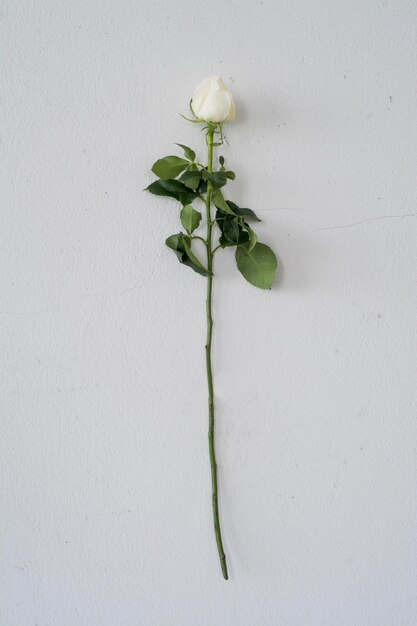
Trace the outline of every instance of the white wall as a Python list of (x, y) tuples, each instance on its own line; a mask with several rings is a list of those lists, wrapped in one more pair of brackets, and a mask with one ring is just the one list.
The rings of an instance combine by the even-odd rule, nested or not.
[[(2, 626), (415, 626), (416, 620), (416, 273), (416, 31), (417, 9), (414, 0), (328, 0), (99, 1), (5, 0), (2, 9), (6, 45), (4, 143), (9, 165), (1, 172), (6, 201), (2, 214), (2, 269), (3, 401), (1, 450), (2, 466)], [(217, 257), (215, 294), (215, 360), (221, 513), (231, 578), (227, 583), (220, 576), (211, 523), (204, 360), (204, 279), (179, 265), (163, 239), (179, 228), (176, 204), (141, 192), (151, 179), (150, 164), (180, 141), (203, 150), (203, 134), (181, 118), (196, 83), (214, 73), (229, 80), (237, 100), (237, 121), (226, 129), (230, 146), (223, 151), (237, 175), (228, 196), (260, 213), (259, 236), (279, 252), (280, 276), (271, 293), (250, 287), (236, 270), (230, 250)]]

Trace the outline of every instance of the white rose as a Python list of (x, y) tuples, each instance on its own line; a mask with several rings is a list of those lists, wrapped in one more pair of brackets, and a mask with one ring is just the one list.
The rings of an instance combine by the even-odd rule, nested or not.
[(233, 99), (229, 89), (220, 77), (213, 76), (203, 81), (196, 89), (192, 99), (192, 109), (196, 117), (207, 122), (212, 122), (219, 123), (229, 121), (235, 119), (235, 109)]

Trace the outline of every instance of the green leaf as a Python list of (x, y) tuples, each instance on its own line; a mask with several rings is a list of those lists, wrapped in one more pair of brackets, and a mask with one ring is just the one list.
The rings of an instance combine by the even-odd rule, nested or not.
[(273, 251), (265, 244), (257, 243), (252, 250), (248, 250), (248, 246), (241, 246), (236, 249), (236, 257), (237, 267), (247, 281), (256, 286), (263, 289), (270, 289), (274, 278), (277, 267), (277, 260)]
[(226, 201), (228, 205), (230, 209), (237, 215), (245, 218), (245, 219), (259, 222), (261, 221), (251, 209), (246, 208), (242, 208), (238, 206), (234, 203), (228, 200)]
[(198, 273), (204, 276), (209, 276), (210, 274), (195, 255), (192, 252), (190, 248), (191, 240), (182, 233), (178, 233), (167, 238), (165, 244), (175, 252), (180, 262), (181, 263), (189, 267)]
[(200, 194), (192, 192), (192, 190), (189, 190), (188, 192), (180, 194), (178, 198), (178, 199), (181, 203), (183, 206), (192, 202), (192, 201)]
[(235, 245), (237, 245), (239, 241), (239, 236), (241, 229), (238, 223), (237, 218), (230, 219), (224, 219), (221, 230), (223, 234), (227, 240)]
[(146, 189), (152, 193), (156, 195), (175, 195), (189, 191), (184, 184), (177, 180), (168, 180), (158, 179), (149, 185)]
[(248, 251), (251, 251), (255, 246), (257, 242), (257, 236), (253, 230), (245, 223), (244, 224), (244, 228), (247, 233), (248, 233), (249, 237), (249, 242), (247, 247)]
[(153, 173), (160, 178), (165, 180), (170, 179), (174, 179), (189, 166), (189, 161), (181, 158), (177, 156), (168, 156), (163, 158), (156, 161), (151, 168)]
[(225, 174), (227, 178), (231, 180), (235, 180), (236, 175), (235, 174), (233, 171), (226, 171)]
[(183, 233), (179, 233), (177, 234), (171, 235), (171, 236), (167, 238), (165, 242), (167, 246), (176, 252), (182, 253), (186, 252), (182, 244)]
[(227, 177), (225, 172), (208, 172), (207, 170), (203, 170), (202, 173), (203, 178), (211, 183), (213, 191), (217, 190), (223, 186), (227, 183)]
[(190, 236), (194, 230), (198, 227), (202, 217), (201, 213), (197, 211), (190, 204), (186, 204), (181, 210), (180, 215), (181, 222), (184, 227)]
[(246, 244), (249, 240), (249, 235), (246, 231), (240, 230), (238, 239), (237, 243), (229, 240), (222, 234), (219, 239), (219, 243), (221, 246), (223, 248), (231, 246), (240, 246)]
[(195, 191), (198, 187), (201, 181), (200, 174), (198, 171), (192, 171), (188, 170), (181, 175), (179, 179), (182, 182), (189, 188)]
[(183, 263), (183, 258), (186, 254), (185, 249), (183, 245), (183, 233), (179, 233), (170, 236), (166, 239), (165, 244), (175, 252), (180, 262)]
[(195, 271), (203, 275), (203, 276), (207, 276), (211, 275), (198, 258), (194, 254), (191, 249), (191, 241), (188, 237), (184, 237), (183, 242), (186, 252), (190, 262), (186, 263)]
[(153, 194), (159, 196), (165, 196), (174, 198), (180, 201), (183, 205), (192, 202), (199, 194), (186, 187), (185, 184), (177, 180), (165, 180), (159, 179), (150, 184), (146, 189)]
[(225, 200), (221, 191), (217, 190), (213, 192), (212, 197), (213, 204), (219, 209), (230, 215), (235, 215), (234, 211), (232, 209), (229, 205), (228, 201)]
[(248, 243), (250, 239), (249, 233), (247, 230), (247, 225), (245, 225), (242, 219), (236, 216), (224, 213), (220, 208), (216, 212), (216, 222), (222, 234), (219, 240), (221, 247), (242, 245)]
[(179, 143), (175, 144), (182, 148), (187, 159), (188, 159), (192, 162), (194, 162), (196, 155), (196, 153), (190, 148), (182, 144)]
[(208, 192), (207, 191), (207, 181), (206, 181), (201, 178), (200, 183), (197, 189), (198, 193), (200, 194)]
[(219, 156), (219, 159), (218, 159), (221, 166), (223, 167), (224, 165), (225, 160), (223, 156)]

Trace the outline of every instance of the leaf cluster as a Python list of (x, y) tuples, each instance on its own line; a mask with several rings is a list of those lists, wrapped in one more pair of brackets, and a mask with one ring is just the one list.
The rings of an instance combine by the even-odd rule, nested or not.
[(196, 153), (190, 148), (182, 144), (177, 144), (183, 150), (183, 157), (170, 155), (157, 160), (152, 167), (152, 171), (158, 178), (146, 188), (154, 195), (173, 198), (181, 203), (180, 220), (185, 231), (169, 236), (165, 244), (174, 251), (180, 262), (205, 277), (211, 274), (192, 249), (192, 241), (201, 238), (208, 247), (207, 240), (193, 234), (200, 226), (202, 214), (192, 206), (194, 201), (206, 201), (208, 188), (211, 200), (216, 210), (214, 219), (210, 226), (217, 225), (219, 232), (218, 246), (213, 250), (208, 250), (208, 254), (213, 254), (219, 248), (236, 247), (235, 256), (238, 269), (248, 282), (260, 288), (269, 289), (272, 284), (277, 267), (277, 260), (273, 251), (266, 245), (258, 242), (257, 237), (249, 223), (261, 221), (251, 209), (240, 207), (233, 202), (224, 198), (223, 189), (229, 180), (235, 180), (235, 172), (225, 169), (223, 156), (219, 156), (219, 170), (210, 172), (207, 167), (196, 161)]

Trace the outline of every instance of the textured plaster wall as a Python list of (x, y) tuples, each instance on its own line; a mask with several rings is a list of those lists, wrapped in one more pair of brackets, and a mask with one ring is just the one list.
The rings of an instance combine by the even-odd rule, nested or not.
[[(410, 0), (192, 1), (3, 0), (2, 146), (8, 157), (3, 169), (1, 330), (2, 340), (1, 626), (414, 626), (416, 622), (416, 444), (416, 247), (416, 3)], [(204, 279), (179, 265), (163, 239), (179, 228), (176, 204), (141, 192), (151, 179), (150, 165), (177, 141), (203, 149), (203, 135), (180, 117), (197, 82), (214, 73), (228, 79), (237, 98), (237, 121), (226, 130), (229, 144), (223, 151), (238, 178), (230, 187), (229, 196), (260, 214), (259, 236), (278, 251), (282, 269), (271, 293), (254, 289), (237, 273), (230, 250), (216, 259), (214, 359), (218, 423), (217, 438), (222, 521), (232, 580), (225, 584), (220, 575), (212, 533), (204, 363)]]

